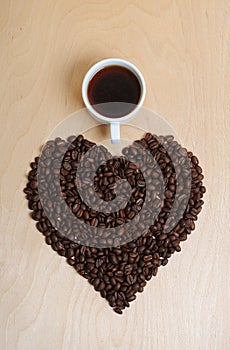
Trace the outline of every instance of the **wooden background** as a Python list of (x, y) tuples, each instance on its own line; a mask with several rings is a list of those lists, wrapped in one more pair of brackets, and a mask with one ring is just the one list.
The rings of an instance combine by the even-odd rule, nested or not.
[[(212, 349), (229, 350), (229, 296), (227, 287), (229, 260), (229, 141), (226, 136), (229, 129), (230, 56), (229, 41), (230, 4), (228, 0), (128, 0), (124, 1), (46, 0), (0, 0), (0, 101), (1, 199), (0, 288), (0, 350), (118, 349), (201, 350)], [(145, 105), (164, 117), (177, 132), (184, 145), (198, 156), (204, 169), (206, 186), (205, 205), (198, 222), (196, 230), (182, 246), (182, 252), (174, 255), (167, 266), (159, 270), (158, 276), (152, 279), (145, 290), (122, 316), (116, 315), (86, 281), (82, 278), (45, 244), (29, 215), (26, 201), (22, 192), (26, 182), (25, 175), (29, 168), (29, 163), (39, 152), (40, 147), (55, 126), (71, 113), (83, 106), (80, 94), (82, 78), (89, 67), (100, 59), (115, 56), (130, 60), (140, 68), (147, 82), (147, 94)]]

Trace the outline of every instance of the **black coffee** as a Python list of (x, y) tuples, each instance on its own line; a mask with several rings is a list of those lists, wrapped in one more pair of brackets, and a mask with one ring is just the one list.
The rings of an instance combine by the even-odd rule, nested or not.
[(96, 111), (105, 116), (113, 118), (118, 118), (124, 116), (129, 113), (135, 108), (138, 103), (140, 98), (141, 90), (140, 84), (136, 76), (129, 70), (123, 67), (114, 65), (105, 68), (99, 71), (94, 75), (89, 83), (88, 90), (88, 97), (90, 102), (93, 106)]

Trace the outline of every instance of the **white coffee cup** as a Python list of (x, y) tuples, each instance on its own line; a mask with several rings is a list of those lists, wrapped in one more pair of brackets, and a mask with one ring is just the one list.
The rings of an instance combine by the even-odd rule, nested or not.
[[(86, 74), (83, 80), (82, 87), (82, 97), (86, 107), (91, 115), (103, 124), (106, 123), (110, 124), (111, 143), (120, 143), (120, 124), (124, 124), (133, 118), (142, 106), (145, 98), (146, 92), (146, 88), (145, 81), (142, 74), (136, 66), (129, 62), (129, 61), (117, 58), (108, 58), (100, 61), (91, 67)], [(88, 87), (89, 83), (95, 74), (99, 71), (110, 66), (119, 66), (123, 67), (127, 69), (136, 76), (140, 85), (140, 95), (138, 103), (134, 107), (131, 112), (120, 117), (114, 118), (102, 115), (97, 111), (89, 101), (88, 92)]]

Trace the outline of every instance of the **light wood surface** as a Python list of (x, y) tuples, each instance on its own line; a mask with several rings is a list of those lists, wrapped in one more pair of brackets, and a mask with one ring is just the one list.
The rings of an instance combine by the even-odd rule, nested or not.
[[(229, 41), (230, 4), (228, 0), (194, 0), (112, 1), (20, 0), (14, 1), (0, 0), (0, 80), (1, 218), (0, 269), (0, 350), (58, 350), (119, 349), (196, 350), (229, 350), (229, 291), (227, 287), (229, 280), (229, 135), (229, 64), (230, 60)], [(57, 124), (71, 113), (83, 107), (80, 92), (82, 79), (89, 66), (105, 57), (119, 57), (130, 60), (140, 68), (146, 80), (147, 90), (145, 106), (160, 114), (173, 126), (184, 145), (198, 156), (204, 171), (207, 190), (204, 208), (199, 218), (196, 230), (182, 246), (182, 252), (174, 255), (167, 266), (159, 270), (158, 276), (150, 281), (145, 290), (122, 316), (116, 315), (92, 287), (47, 246), (30, 218), (23, 192), (30, 161), (39, 153), (40, 147)]]

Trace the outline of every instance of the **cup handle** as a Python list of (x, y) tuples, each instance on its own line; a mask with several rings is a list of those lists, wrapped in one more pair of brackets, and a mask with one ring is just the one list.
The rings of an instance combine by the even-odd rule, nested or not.
[(112, 122), (114, 123), (110, 123), (110, 129), (111, 143), (114, 144), (119, 144), (120, 142), (120, 123), (118, 122)]

